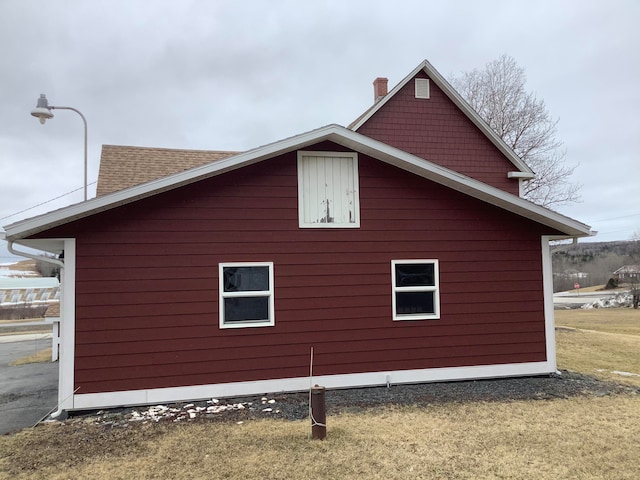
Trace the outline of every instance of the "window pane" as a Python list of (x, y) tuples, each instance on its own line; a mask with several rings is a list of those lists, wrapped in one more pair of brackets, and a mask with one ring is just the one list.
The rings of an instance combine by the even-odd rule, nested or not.
[(269, 321), (269, 297), (237, 297), (235, 298), (224, 298), (224, 319), (225, 323), (233, 322), (254, 321)]
[(435, 266), (431, 263), (424, 264), (395, 264), (396, 287), (423, 286), (435, 286)]
[(396, 292), (396, 311), (398, 315), (423, 314), (435, 314), (434, 297), (434, 292)]
[(263, 267), (224, 267), (223, 276), (224, 292), (251, 291), (269, 291), (269, 268), (265, 266)]

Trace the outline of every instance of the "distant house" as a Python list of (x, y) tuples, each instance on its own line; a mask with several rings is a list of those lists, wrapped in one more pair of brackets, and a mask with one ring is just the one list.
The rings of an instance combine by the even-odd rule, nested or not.
[(613, 272), (613, 277), (617, 279), (622, 282), (638, 282), (640, 279), (640, 265), (626, 265)]
[(550, 240), (591, 235), (589, 226), (519, 198), (520, 184), (534, 173), (503, 143), (426, 60), (388, 93), (384, 79), (374, 82), (375, 104), (348, 128), (330, 125), (240, 153), (104, 146), (97, 198), (6, 226), (6, 240), (64, 256), (62, 274), (60, 393), (61, 409), (72, 410), (307, 389), (309, 383), (310, 351), (313, 346), (314, 381), (330, 388), (545, 374), (556, 371)]

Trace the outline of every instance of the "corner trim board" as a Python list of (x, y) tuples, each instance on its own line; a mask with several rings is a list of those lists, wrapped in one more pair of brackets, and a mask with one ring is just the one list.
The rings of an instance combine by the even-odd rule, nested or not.
[(553, 300), (553, 284), (552, 261), (550, 247), (550, 236), (542, 236), (541, 241), (542, 263), (543, 288), (544, 304), (545, 333), (546, 345), (546, 358), (548, 363), (553, 366), (554, 370), (557, 370), (556, 345), (555, 332), (555, 320)]
[(61, 270), (60, 334), (60, 340), (58, 394), (58, 410), (72, 410), (74, 406), (74, 372), (75, 350), (75, 319), (76, 301), (75, 297), (76, 285), (76, 239), (64, 239), (64, 248), (65, 258), (64, 265)]

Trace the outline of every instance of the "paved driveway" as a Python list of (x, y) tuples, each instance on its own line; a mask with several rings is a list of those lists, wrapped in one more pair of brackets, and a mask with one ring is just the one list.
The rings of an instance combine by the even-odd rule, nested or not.
[(16, 366), (8, 366), (12, 361), (30, 355), (51, 345), (51, 339), (40, 339), (5, 343), (0, 343), (0, 435), (16, 430), (32, 426), (57, 405), (58, 369), (58, 363), (41, 363)]

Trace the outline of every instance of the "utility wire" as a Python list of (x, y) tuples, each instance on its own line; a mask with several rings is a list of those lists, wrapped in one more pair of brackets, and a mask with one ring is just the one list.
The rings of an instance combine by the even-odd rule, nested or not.
[[(0, 217), (0, 220), (4, 220), (11, 217), (18, 215), (49, 203), (81, 190), (82, 190), (86, 187), (83, 186), (76, 189), (63, 194), (28, 208), (10, 215), (4, 217)], [(97, 180), (88, 184), (87, 186), (97, 183)]]
[(633, 214), (622, 216), (604, 219), (597, 220), (593, 220), (593, 222), (602, 222), (607, 221), (620, 219), (633, 217), (636, 216), (640, 216), (640, 213), (637, 213)]

